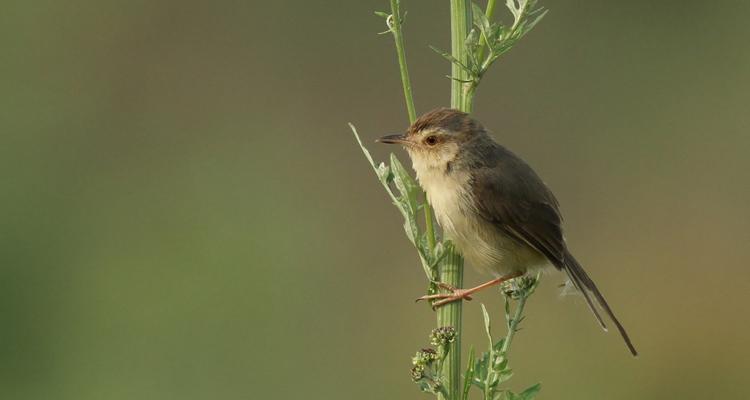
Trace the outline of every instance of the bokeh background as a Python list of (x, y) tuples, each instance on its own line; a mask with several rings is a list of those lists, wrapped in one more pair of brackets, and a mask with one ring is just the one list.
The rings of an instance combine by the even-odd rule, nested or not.
[[(322, 2), (5, 0), (0, 15), (0, 183), (0, 399), (352, 399), (425, 398), (409, 380), (410, 355), (425, 344), (435, 316), (425, 305), (412, 302), (425, 288), (424, 275), (401, 229), (401, 222), (345, 125), (354, 121), (376, 157), (383, 160), (391, 149), (371, 143), (379, 135), (403, 130), (407, 125), (391, 37), (375, 35), (386, 27), (372, 12), (389, 8), (385, 0)], [(541, 380), (541, 399), (666, 399), (748, 398), (750, 270), (750, 131), (750, 28), (746, 20), (750, 5), (742, 1), (548, 1), (547, 18), (494, 68), (479, 89), (475, 113), (502, 142), (530, 161), (557, 194), (565, 212), (568, 241), (626, 324), (642, 355), (631, 359), (616, 333), (602, 334), (579, 297), (559, 297), (560, 274), (549, 274), (529, 305), (529, 315), (512, 351), (516, 390)], [(448, 64), (426, 46), (449, 47), (448, 2), (405, 1), (407, 48), (419, 113), (449, 103)], [(490, 290), (465, 307), (466, 342), (484, 346), (478, 302), (487, 303), (501, 327), (500, 295)], [(467, 285), (484, 279), (468, 268)]]

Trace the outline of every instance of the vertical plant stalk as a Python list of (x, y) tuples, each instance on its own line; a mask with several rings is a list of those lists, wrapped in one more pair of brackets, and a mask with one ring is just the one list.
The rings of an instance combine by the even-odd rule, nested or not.
[[(413, 124), (416, 120), (416, 115), (410, 78), (406, 59), (405, 48), (402, 30), (403, 18), (401, 14), (399, 0), (390, 0), (391, 14), (387, 20), (387, 24), (391, 33), (393, 34), (397, 55), (406, 106), (410, 124)], [(425, 228), (428, 244), (430, 251), (434, 251), (436, 244), (436, 238), (431, 207), (428, 202), (425, 194), (424, 208)]]
[[(462, 368), (461, 361), (462, 322), (462, 301), (455, 301), (439, 308), (437, 312), (437, 326), (442, 327), (449, 326), (455, 328), (457, 334), (454, 342), (450, 344), (448, 354), (442, 365), (442, 381), (449, 395), (449, 399), (459, 399), (461, 387), (461, 372)], [(438, 275), (440, 281), (457, 288), (463, 287), (463, 271), (464, 261), (462, 256), (452, 244), (448, 244), (446, 250), (446, 255), (443, 261), (438, 268)]]
[[(451, 326), (455, 328), (457, 333), (456, 340), (452, 343), (447, 357), (443, 364), (442, 379), (450, 399), (459, 399), (461, 391), (461, 368), (462, 314), (462, 301), (450, 303), (438, 309), (437, 316), (437, 326)], [(461, 62), (467, 63), (468, 53), (464, 44), (472, 23), (472, 8), (470, 0), (450, 0), (451, 30), (451, 43), (452, 55)], [(438, 276), (440, 281), (457, 288), (463, 287), (463, 272), (464, 260), (455, 247), (450, 246), (446, 257), (438, 269)], [(468, 73), (452, 62), (452, 76), (456, 78), (451, 81), (451, 107), (467, 112), (471, 112), (471, 101), (466, 98), (467, 93), (464, 89), (466, 84), (461, 81), (469, 81)]]
[[(465, 65), (469, 64), (469, 59), (468, 50), (465, 45), (465, 41), (472, 26), (472, 8), (471, 1), (467, 0), (450, 0), (451, 28), (451, 55), (457, 60)], [(456, 109), (470, 113), (472, 110), (472, 99), (467, 89), (471, 86), (467, 83), (471, 78), (466, 70), (456, 63), (452, 63), (452, 69), (451, 106)]]

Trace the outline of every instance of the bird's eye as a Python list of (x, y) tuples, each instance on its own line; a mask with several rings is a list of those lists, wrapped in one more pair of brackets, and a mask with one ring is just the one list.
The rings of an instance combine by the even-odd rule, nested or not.
[(438, 140), (436, 136), (429, 136), (425, 139), (425, 143), (428, 145), (433, 146), (436, 144), (437, 144)]

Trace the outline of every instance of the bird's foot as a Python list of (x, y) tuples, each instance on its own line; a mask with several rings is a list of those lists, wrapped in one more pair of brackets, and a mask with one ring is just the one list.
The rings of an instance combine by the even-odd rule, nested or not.
[(417, 301), (424, 300), (438, 300), (432, 303), (433, 309), (452, 302), (460, 300), (470, 300), (472, 299), (470, 295), (485, 288), (496, 285), (521, 276), (524, 274), (519, 272), (491, 280), (475, 287), (468, 289), (459, 289), (444, 283), (437, 283), (437, 286), (450, 292), (423, 296), (417, 299)]
[(445, 283), (439, 282), (436, 285), (440, 288), (449, 291), (449, 293), (441, 293), (430, 295), (421, 296), (415, 301), (426, 300), (437, 300), (432, 303), (433, 310), (441, 306), (455, 301), (462, 300), (472, 301), (470, 294), (474, 292), (470, 289), (459, 289)]

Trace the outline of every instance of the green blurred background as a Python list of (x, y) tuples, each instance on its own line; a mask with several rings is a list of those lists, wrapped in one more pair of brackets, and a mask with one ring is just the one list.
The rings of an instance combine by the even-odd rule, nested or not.
[[(312, 2), (204, 1), (4, 1), (0, 18), (0, 182), (0, 399), (364, 399), (425, 398), (409, 380), (410, 355), (425, 342), (435, 316), (425, 305), (412, 302), (425, 288), (424, 275), (401, 229), (401, 222), (352, 138), (345, 122), (355, 122), (367, 143), (382, 134), (403, 130), (407, 125), (392, 41), (374, 10), (387, 10), (387, 1)], [(549, 274), (529, 305), (527, 321), (513, 348), (514, 389), (542, 381), (541, 399), (669, 399), (748, 398), (750, 267), (750, 159), (750, 51), (747, 1), (542, 1), (551, 11), (542, 23), (493, 69), (478, 91), (476, 114), (502, 142), (527, 159), (557, 193), (566, 216), (568, 243), (596, 280), (631, 333), (642, 355), (633, 360), (616, 334), (600, 332), (580, 297), (559, 297), (560, 273)], [(405, 1), (407, 47), (419, 113), (449, 103), (448, 64), (426, 46), (449, 47), (448, 1)], [(486, 302), (501, 322), (500, 295), (490, 290), (465, 307), (466, 343), (482, 344), (479, 302)], [(390, 149), (372, 143), (369, 148), (382, 160)], [(468, 267), (467, 286), (484, 279)]]

